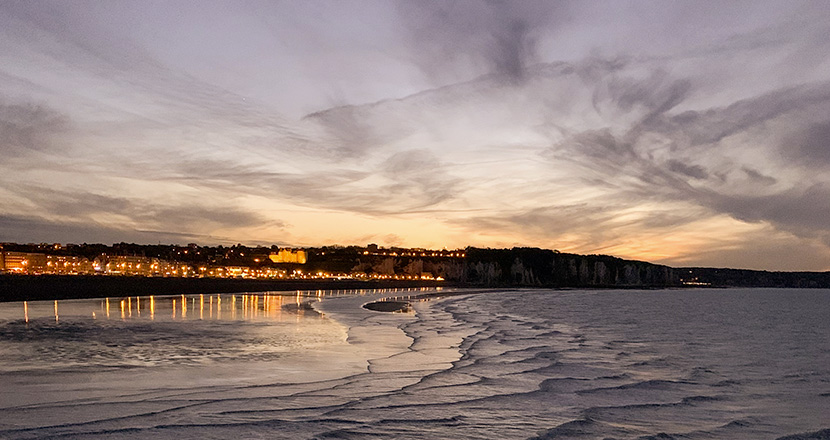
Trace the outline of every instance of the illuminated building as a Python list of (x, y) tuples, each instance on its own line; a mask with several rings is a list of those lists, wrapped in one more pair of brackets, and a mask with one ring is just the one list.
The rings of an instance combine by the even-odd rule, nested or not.
[(465, 258), (466, 254), (466, 251), (460, 249), (456, 250), (431, 250), (419, 248), (405, 249), (407, 248), (397, 248), (385, 249), (373, 244), (369, 244), (362, 253), (365, 255), (385, 256), (398, 257), (425, 257), (448, 258)]
[(45, 254), (37, 253), (13, 252), (3, 252), (3, 264), (2, 268), (6, 271), (19, 273), (34, 274), (42, 273), (46, 270), (47, 264), (47, 259)]
[(280, 249), (278, 252), (274, 253), (272, 252), (269, 256), (272, 262), (277, 263), (294, 263), (305, 264), (307, 260), (307, 253), (303, 250)]
[(77, 274), (89, 274), (94, 273), (93, 264), (87, 258), (74, 256), (63, 256), (47, 255), (45, 273), (58, 274), (68, 274), (72, 275)]
[(182, 276), (186, 277), (195, 275), (195, 271), (188, 265), (180, 265), (156, 258), (152, 258), (135, 256), (109, 256), (103, 255), (93, 260), (94, 271), (109, 275), (128, 275), (151, 276)]
[(214, 273), (211, 276), (230, 278), (249, 278), (268, 279), (285, 278), (287, 274), (286, 270), (269, 268), (256, 268), (241, 266), (226, 266), (228, 267), (210, 268), (210, 273)]

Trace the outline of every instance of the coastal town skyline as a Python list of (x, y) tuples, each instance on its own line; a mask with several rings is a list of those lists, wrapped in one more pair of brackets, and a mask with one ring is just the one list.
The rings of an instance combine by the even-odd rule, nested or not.
[[(424, 270), (423, 260), (457, 260), (466, 257), (465, 249), (384, 248), (373, 243), (363, 246), (344, 246), (336, 245), (311, 248), (288, 248), (275, 245), (267, 246), (202, 246), (196, 243), (181, 245), (173, 244), (143, 245), (122, 242), (110, 245), (96, 244), (26, 243), (0, 243), (0, 274), (25, 275), (92, 275), (203, 278), (292, 279), (318, 280), (322, 279), (407, 280), (443, 281), (443, 277)], [(356, 258), (374, 260), (372, 264), (361, 264)], [(406, 265), (395, 259), (416, 260)]]
[(600, 254), (679, 267), (701, 266), (794, 271), (830, 271), (830, 56), (830, 11), (822, 2), (477, 2), (258, 2), (33, 1), (0, 3), (0, 242), (262, 244), (301, 248), (335, 244), (434, 249), (539, 247), (580, 254)]

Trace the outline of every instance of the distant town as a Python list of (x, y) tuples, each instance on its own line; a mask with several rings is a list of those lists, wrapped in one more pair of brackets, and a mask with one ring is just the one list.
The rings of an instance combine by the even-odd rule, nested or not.
[(433, 250), (417, 248), (385, 248), (372, 243), (365, 247), (351, 246), (330, 246), (315, 248), (293, 248), (234, 245), (230, 246), (201, 246), (195, 243), (184, 245), (143, 245), (128, 243), (118, 243), (113, 245), (44, 243), (34, 244), (0, 243), (0, 273), (28, 275), (86, 275), (199, 278), (288, 279), (367, 279), (428, 280), (442, 281), (443, 277), (430, 271), (429, 263), (450, 259), (464, 259), (466, 250)]
[(444, 285), (498, 287), (600, 287), (604, 288), (677, 287), (791, 287), (830, 288), (830, 272), (774, 272), (739, 269), (690, 267), (678, 268), (604, 255), (582, 255), (537, 248), (485, 249), (472, 247), (452, 250), (366, 246), (332, 246), (297, 248), (274, 246), (201, 246), (195, 243), (184, 245), (145, 245), (122, 242), (110, 245), (42, 243), (34, 244), (0, 243), (0, 298), (29, 297), (40, 291), (72, 290), (88, 294), (100, 286), (99, 292), (122, 289), (127, 283), (137, 290), (140, 283), (146, 290), (179, 292), (209, 288), (217, 291), (294, 288), (309, 288), (313, 285), (341, 288), (349, 283), (416, 285), (440, 283)]

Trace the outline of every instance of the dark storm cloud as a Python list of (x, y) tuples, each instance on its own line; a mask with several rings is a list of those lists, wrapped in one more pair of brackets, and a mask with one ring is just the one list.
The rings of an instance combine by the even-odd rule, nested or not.
[(54, 136), (68, 129), (69, 123), (68, 118), (44, 105), (38, 105), (31, 103), (9, 103), (0, 96), (0, 153), (9, 156), (17, 156), (32, 152), (39, 151), (43, 152), (52, 150), (54, 146)]
[(473, 56), (473, 63), (482, 62), (488, 70), (512, 82), (519, 82), (524, 79), (527, 67), (538, 62), (537, 41), (540, 31), (549, 31), (556, 22), (562, 20), (567, 10), (567, 2), (556, 2), (528, 1), (518, 2), (494, 0), (488, 1), (463, 0), (454, 2), (420, 1), (399, 3), (400, 14), (407, 31), (411, 33), (416, 51), (424, 56), (419, 61), (427, 72), (434, 73)]

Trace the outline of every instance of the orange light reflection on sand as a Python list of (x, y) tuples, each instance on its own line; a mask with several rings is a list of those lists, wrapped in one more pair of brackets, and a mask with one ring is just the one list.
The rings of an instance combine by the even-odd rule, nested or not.
[(296, 303), (297, 307), (296, 314), (295, 318), (297, 323), (299, 324), (300, 320), (301, 302), (301, 292), (298, 290), (296, 294)]
[[(239, 319), (250, 321), (254, 320), (281, 321), (288, 320), (293, 322), (295, 317), (299, 321), (302, 315), (308, 315), (310, 302), (323, 301), (326, 297), (337, 294), (363, 295), (373, 293), (399, 294), (401, 299), (409, 299), (410, 293), (425, 290), (395, 289), (372, 289), (368, 291), (359, 289), (345, 291), (323, 290), (302, 291), (297, 289), (294, 293), (281, 294), (277, 292), (269, 292), (241, 294), (239, 299), (235, 294), (228, 298), (220, 294), (209, 294), (206, 302), (203, 294), (199, 296), (199, 304), (195, 303), (195, 293), (191, 298), (181, 295), (161, 298), (160, 313), (164, 313), (163, 300), (171, 300), (172, 306), (171, 315), (173, 320), (187, 320), (187, 308), (194, 312), (199, 306), (199, 319), (205, 319), (204, 307), (208, 308), (208, 320)], [(143, 319), (155, 320), (155, 296), (144, 297), (143, 316), (140, 296), (119, 299), (113, 298), (119, 305), (121, 320)], [(111, 319), (109, 298), (91, 301), (91, 310), (83, 312), (85, 316), (97, 319), (98, 315)], [(53, 304), (53, 315), (56, 323), (60, 321), (59, 301), (55, 300)], [(23, 301), (23, 318), (26, 324), (30, 322), (28, 301)], [(132, 306), (134, 298), (136, 315), (132, 315)], [(291, 306), (289, 311), (283, 310), (284, 305)], [(188, 299), (192, 300), (191, 305), (187, 305)], [(195, 317), (192, 313), (191, 320)]]

